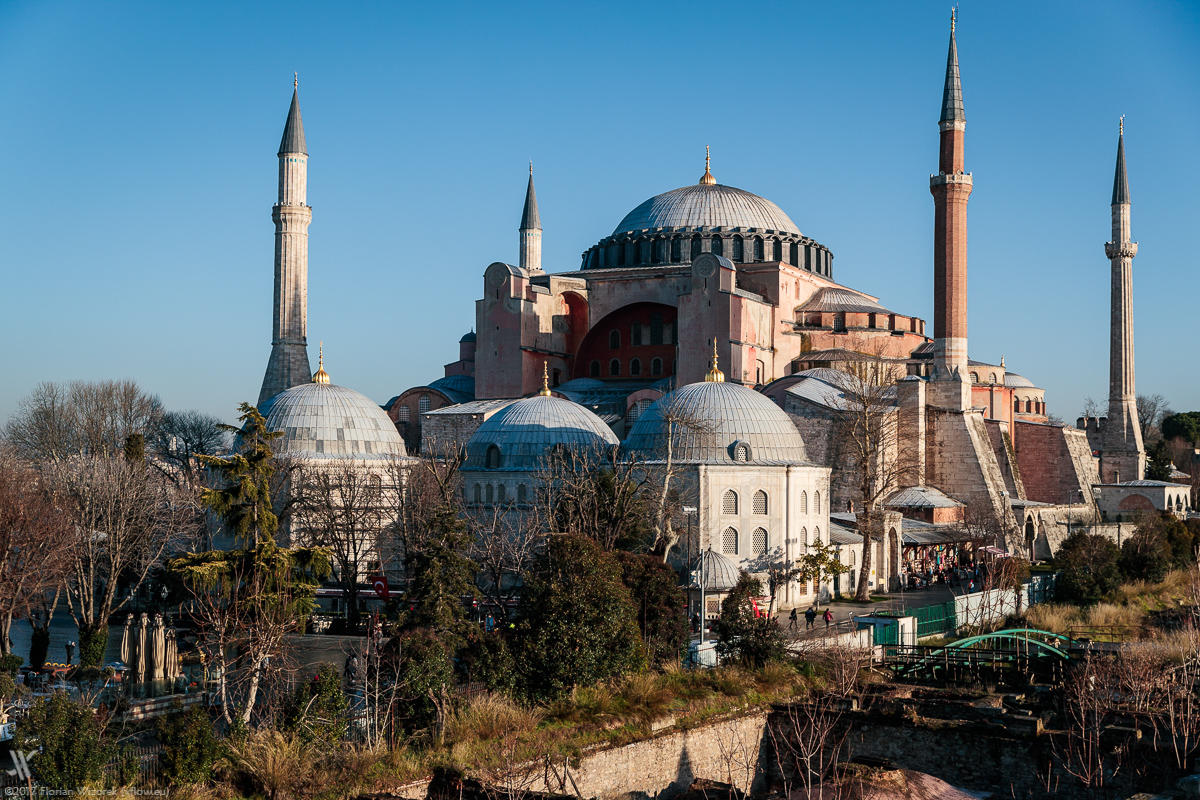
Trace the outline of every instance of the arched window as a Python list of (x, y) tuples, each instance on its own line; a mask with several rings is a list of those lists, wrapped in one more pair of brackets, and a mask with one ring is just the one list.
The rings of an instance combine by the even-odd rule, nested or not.
[(736, 492), (732, 490), (728, 490), (723, 494), (722, 507), (722, 514), (731, 515), (736, 515), (738, 512), (738, 497)]
[(732, 527), (728, 527), (723, 531), (722, 538), (722, 552), (725, 554), (738, 554), (738, 533), (736, 529)]
[(632, 245), (632, 256), (634, 265), (640, 265), (643, 260), (643, 242), (634, 242)]
[(808, 542), (808, 535), (807, 528), (802, 526), (799, 532), (799, 537), (798, 542), (800, 545), (807, 546)]
[(486, 468), (493, 469), (499, 468), (501, 459), (500, 449), (495, 445), (490, 445), (487, 449), (486, 453), (485, 464)]
[(990, 375), (990, 383), (992, 384), (996, 384), (997, 382), (997, 378), (996, 373), (992, 372)]
[(506, 500), (506, 486), (503, 484), (499, 484), (497, 488), (497, 501), (500, 503), (504, 503)]
[(732, 261), (741, 263), (744, 258), (744, 245), (742, 237), (738, 235), (733, 236), (732, 249)]
[(750, 449), (748, 444), (740, 443), (735, 446), (734, 453), (734, 460), (738, 462), (748, 462), (750, 459)]
[(814, 513), (819, 514), (821, 513), (821, 496), (819, 491), (815, 491), (813, 497)]
[(619, 349), (621, 345), (620, 340), (620, 331), (615, 329), (609, 332), (609, 345), (610, 349)]
[(678, 237), (676, 237), (671, 240), (671, 260), (674, 264), (682, 261), (682, 240)]
[(616, 252), (616, 266), (624, 266), (626, 262), (626, 248), (624, 244), (615, 244)]
[(1032, 401), (1028, 399), (1026, 401), (1026, 413), (1032, 413)]
[(753, 257), (754, 261), (764, 261), (764, 248), (763, 239), (757, 235), (753, 241)]
[(620, 376), (621, 373), (620, 362), (618, 359), (611, 359), (609, 366), (609, 376)]
[(691, 241), (691, 245), (690, 256), (691, 260), (695, 260), (701, 253), (702, 249), (702, 238), (698, 235), (694, 235)]
[(765, 363), (761, 360), (756, 360), (756, 385), (761, 385), (765, 383)]
[(849, 566), (854, 567), (856, 563), (856, 552), (853, 550), (849, 550)]
[(430, 411), (431, 399), (427, 393), (420, 396), (418, 404), (418, 409), (419, 413), (424, 413)]
[(1021, 404), (1019, 398), (1014, 398), (1014, 406), (1013, 411), (1019, 413), (1021, 409)]
[(661, 345), (664, 343), (663, 334), (664, 327), (662, 314), (659, 312), (651, 312), (649, 327), (649, 341), (650, 345)]
[(656, 260), (656, 242), (653, 240), (648, 240), (646, 243), (647, 256), (645, 260), (647, 264), (653, 264)]
[[(789, 251), (789, 263), (796, 266), (798, 259), (798, 244), (794, 242), (790, 244)], [(797, 293), (800, 286), (797, 283)]]
[(760, 527), (754, 530), (752, 534), (751, 550), (753, 555), (760, 555), (766, 552), (767, 546), (767, 532), (764, 528)]
[(821, 544), (821, 534), (819, 526), (815, 526), (813, 533), (813, 544)]
[(752, 513), (756, 515), (766, 515), (768, 512), (768, 496), (764, 490), (757, 490), (752, 497)]
[(782, 242), (776, 238), (773, 242), (773, 252), (772, 261), (783, 261), (782, 246)]
[(630, 376), (641, 376), (641, 364), (640, 359), (636, 358), (632, 358), (630, 362)]
[(639, 346), (643, 344), (643, 328), (641, 322), (634, 322), (631, 327), (631, 346)]
[(718, 256), (723, 256), (723, 239), (719, 236), (713, 236), (711, 240), (711, 252)]
[(406, 405), (401, 405), (398, 409), (398, 422), (406, 423), (410, 421), (410, 408)]
[(517, 488), (517, 502), (520, 504), (525, 504), (527, 501), (527, 489), (525, 484), (519, 484)]
[(651, 366), (651, 375), (657, 376), (662, 374), (662, 359), (657, 357), (652, 359)]
[(971, 384), (979, 384), (979, 377), (977, 372), (970, 372)]
[(482, 488), (480, 484), (475, 484), (473, 488), (473, 499), (474, 503), (478, 504), (482, 502)]
[(488, 504), (492, 504), (494, 501), (494, 489), (493, 485), (489, 484), (486, 487), (486, 500)]
[(846, 331), (846, 327), (845, 312), (835, 312), (833, 316), (833, 330), (836, 331), (842, 332)]

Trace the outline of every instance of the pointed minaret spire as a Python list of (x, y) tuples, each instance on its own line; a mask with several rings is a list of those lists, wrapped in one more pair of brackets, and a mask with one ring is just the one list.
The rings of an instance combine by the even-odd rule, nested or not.
[(1131, 240), (1131, 204), (1123, 142), (1123, 116), (1119, 125), (1118, 149), (1111, 206), (1112, 240), (1104, 246), (1111, 265), (1110, 386), (1107, 418), (1104, 423), (1102, 447), (1100, 453), (1100, 478), (1102, 483), (1116, 483), (1144, 478), (1146, 462), (1145, 448), (1136, 406), (1132, 306), (1132, 260), (1137, 255), (1138, 245)]
[[(972, 176), (965, 171), (965, 122), (956, 40), (956, 15), (952, 12), (951, 31), (941, 115), (939, 121), (940, 140), (939, 173), (931, 176), (930, 189), (935, 202), (934, 269), (934, 377), (939, 380), (961, 380), (967, 373), (967, 202), (973, 187)], [(962, 411), (970, 405), (970, 390), (949, 390), (953, 398), (941, 401), (946, 406), (960, 406)]]
[(308, 229), (313, 213), (306, 200), (308, 157), (298, 101), (298, 76), (294, 75), (294, 90), (279, 151), (278, 200), (271, 211), (275, 226), (274, 279), (274, 303), (272, 349), (258, 400), (260, 406), (275, 395), (294, 386), (309, 382), (312, 378), (306, 346), (307, 304)]
[(519, 231), (520, 237), (519, 262), (520, 268), (529, 272), (541, 272), (541, 239), (542, 231), (533, 176), (532, 160), (530, 163), (526, 197)]

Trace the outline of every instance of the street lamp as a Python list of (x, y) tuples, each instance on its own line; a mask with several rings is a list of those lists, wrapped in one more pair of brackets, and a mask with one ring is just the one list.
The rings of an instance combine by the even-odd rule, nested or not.
[[(700, 577), (698, 581), (700, 592), (699, 604), (700, 634), (700, 643), (703, 644), (704, 640), (704, 625), (705, 621), (704, 604), (704, 587), (703, 574), (704, 570), (703, 553), (703, 548), (697, 548), (700, 552)], [(687, 546), (690, 565), (692, 518), (698, 511), (697, 507), (684, 506), (681, 510), (688, 519)]]

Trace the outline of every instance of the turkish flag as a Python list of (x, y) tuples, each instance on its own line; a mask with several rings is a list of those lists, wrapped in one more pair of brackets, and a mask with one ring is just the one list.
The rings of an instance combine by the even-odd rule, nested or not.
[(375, 575), (370, 577), (375, 593), (385, 601), (389, 600), (389, 586), (385, 575)]

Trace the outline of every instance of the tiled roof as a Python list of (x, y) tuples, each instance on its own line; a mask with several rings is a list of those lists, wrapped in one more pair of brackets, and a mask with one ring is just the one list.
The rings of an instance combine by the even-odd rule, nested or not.
[(735, 464), (733, 446), (735, 442), (744, 442), (750, 445), (750, 463), (807, 463), (806, 451), (800, 434), (788, 416), (765, 395), (737, 384), (721, 382), (701, 382), (687, 385), (667, 394), (641, 414), (625, 440), (624, 447), (627, 452), (645, 460), (657, 460), (664, 457), (669, 436), (678, 462)]
[(803, 304), (796, 308), (796, 312), (837, 312), (860, 313), (879, 313), (890, 314), (891, 312), (870, 298), (852, 290), (839, 287), (826, 287), (817, 291)]
[(422, 415), (462, 415), (487, 413), (504, 407), (518, 401), (514, 399), (486, 399), (472, 401), (444, 407), (426, 412)]
[(482, 424), (467, 444), (463, 471), (486, 470), (486, 454), (494, 444), (500, 451), (499, 470), (532, 471), (541, 468), (547, 451), (555, 445), (598, 451), (617, 446), (619, 442), (606, 424), (586, 408), (570, 401), (551, 396), (536, 395), (513, 403), (495, 414)]
[(285, 452), (308, 458), (384, 458), (406, 455), (403, 441), (392, 422), (379, 406), (364, 395), (346, 388), (330, 384), (310, 383), (299, 385), (277, 395), (263, 405), (269, 430), (284, 432), (284, 436), (271, 444), (277, 452)]
[(769, 200), (736, 188), (717, 184), (705, 185), (698, 184), (673, 190), (648, 199), (628, 214), (613, 231), (613, 235), (629, 231), (660, 228), (683, 227), (698, 227), (754, 228), (759, 231), (770, 230), (800, 235), (798, 227), (779, 207)]
[(446, 395), (452, 402), (457, 404), (471, 401), (475, 399), (475, 382), (473, 377), (459, 375), (443, 377), (429, 384), (429, 388), (435, 389)]
[(917, 486), (899, 490), (884, 502), (884, 507), (903, 508), (961, 508), (964, 504), (949, 497), (939, 490), (933, 487)]

